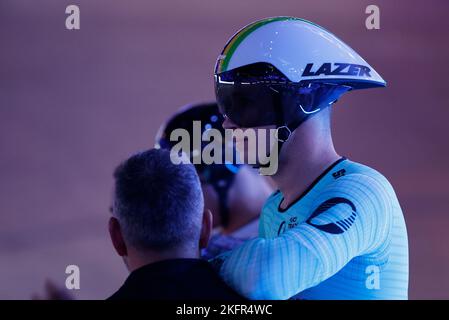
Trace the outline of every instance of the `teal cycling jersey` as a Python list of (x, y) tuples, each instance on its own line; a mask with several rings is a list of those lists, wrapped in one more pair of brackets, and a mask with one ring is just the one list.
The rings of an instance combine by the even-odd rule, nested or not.
[(259, 226), (259, 237), (246, 242), (234, 250), (219, 256), (215, 261), (224, 280), (241, 294), (252, 299), (408, 299), (408, 243), (406, 227), (401, 208), (394, 191), (387, 179), (378, 172), (366, 166), (342, 158), (330, 167), (295, 201), (287, 207), (282, 209), (283, 194), (278, 191), (271, 195), (262, 210)]

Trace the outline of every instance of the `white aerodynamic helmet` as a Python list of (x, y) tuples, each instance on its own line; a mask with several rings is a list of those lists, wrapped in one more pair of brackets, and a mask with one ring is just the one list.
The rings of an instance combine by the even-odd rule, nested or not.
[(215, 89), (220, 111), (241, 127), (254, 127), (268, 125), (275, 125), (286, 129), (284, 138), (288, 139), (289, 134), (309, 117), (335, 102), (342, 94), (350, 90), (377, 87), (383, 87), (387, 84), (378, 73), (357, 53), (337, 37), (325, 29), (311, 22), (299, 18), (289, 17), (275, 17), (260, 20), (250, 24), (238, 31), (227, 43), (217, 60), (215, 68)]

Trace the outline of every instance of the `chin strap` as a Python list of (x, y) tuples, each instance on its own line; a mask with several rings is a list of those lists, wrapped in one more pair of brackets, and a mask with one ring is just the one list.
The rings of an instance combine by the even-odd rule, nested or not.
[(219, 212), (221, 220), (221, 224), (224, 228), (228, 225), (229, 221), (229, 209), (227, 203), (229, 187), (229, 185), (220, 185), (221, 180), (213, 184), (213, 186), (218, 195), (219, 208)]
[[(290, 137), (293, 131), (299, 127), (303, 122), (311, 116), (312, 115), (306, 115), (302, 117), (299, 117), (287, 125), (285, 124), (279, 125), (276, 129), (275, 137), (278, 141), (277, 145), (277, 149), (276, 151), (279, 155), (281, 151), (281, 149), (283, 145)], [(258, 164), (254, 165), (253, 168), (260, 168), (269, 167), (269, 163), (265, 164), (262, 164), (264, 165)], [(271, 149), (270, 153), (274, 151), (272, 150)]]
[(227, 168), (220, 167), (220, 170), (216, 170), (220, 172), (219, 176), (214, 177), (210, 183), (216, 192), (218, 196), (219, 208), (219, 213), (221, 220), (221, 226), (226, 227), (229, 223), (229, 215), (228, 196), (229, 190), (233, 183), (235, 176), (238, 171), (238, 167), (234, 166), (225, 165)]
[[(275, 136), (278, 141), (278, 155), (280, 154), (281, 148), (284, 143), (289, 139), (293, 131), (298, 128), (301, 124), (311, 117), (316, 114), (325, 108), (318, 108), (313, 111), (309, 112), (305, 111), (301, 105), (299, 106), (303, 112), (302, 116), (298, 117), (288, 124), (287, 125), (283, 124), (277, 127)], [(325, 107), (326, 108), (330, 106), (338, 100), (335, 100), (334, 102)]]

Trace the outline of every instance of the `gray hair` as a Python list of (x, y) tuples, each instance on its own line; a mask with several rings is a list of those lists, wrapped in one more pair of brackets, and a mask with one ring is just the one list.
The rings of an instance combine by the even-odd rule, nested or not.
[(118, 166), (114, 173), (115, 185), (113, 207), (113, 215), (119, 220), (125, 240), (130, 244), (139, 249), (163, 250), (180, 247), (196, 247), (199, 241), (204, 203), (200, 182), (193, 164), (173, 164), (170, 159), (170, 151), (160, 149), (152, 149), (134, 155)]

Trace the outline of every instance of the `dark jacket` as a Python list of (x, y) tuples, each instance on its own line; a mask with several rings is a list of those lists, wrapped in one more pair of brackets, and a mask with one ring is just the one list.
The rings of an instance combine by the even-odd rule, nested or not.
[(243, 298), (226, 285), (208, 262), (200, 259), (172, 259), (149, 264), (134, 271), (130, 274), (120, 289), (109, 298), (111, 300), (152, 299), (150, 300), (242, 300)]

